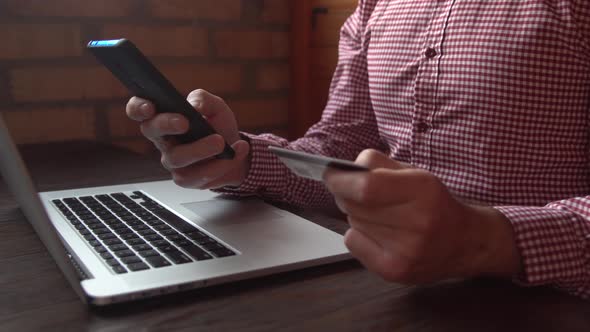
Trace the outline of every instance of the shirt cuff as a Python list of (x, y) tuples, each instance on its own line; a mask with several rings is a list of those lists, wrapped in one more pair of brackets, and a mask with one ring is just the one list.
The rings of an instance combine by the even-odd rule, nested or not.
[(283, 178), (286, 176), (286, 168), (272, 152), (268, 148), (269, 145), (278, 145), (277, 142), (266, 135), (254, 135), (246, 133), (241, 133), (241, 135), (246, 137), (249, 141), (251, 158), (250, 167), (248, 174), (240, 186), (235, 187), (227, 186), (212, 190), (219, 193), (240, 196), (263, 195), (268, 198), (275, 196), (279, 196), (282, 191)]
[(514, 281), (522, 285), (530, 285), (552, 284), (566, 289), (573, 293), (580, 293), (579, 283), (586, 278), (585, 273), (585, 259), (586, 246), (583, 226), (584, 222), (579, 216), (563, 208), (541, 207), (504, 206), (495, 208), (505, 215), (510, 221), (513, 228), (517, 246), (523, 266), (523, 270), (520, 275), (515, 276)]

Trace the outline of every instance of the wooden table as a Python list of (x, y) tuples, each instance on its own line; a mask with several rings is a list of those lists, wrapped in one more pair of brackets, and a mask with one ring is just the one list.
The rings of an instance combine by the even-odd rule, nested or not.
[[(519, 288), (508, 282), (485, 280), (452, 281), (419, 287), (389, 284), (364, 270), (357, 262), (350, 261), (239, 282), (100, 309), (88, 308), (81, 303), (25, 219), (2, 182), (0, 189), (0, 331), (51, 330), (104, 330), (108, 331), (133, 330), (298, 331), (590, 331), (590, 303), (547, 288)], [(39, 190), (53, 190), (77, 187), (164, 179), (168, 176), (161, 168), (156, 158), (141, 157), (121, 149), (95, 143), (80, 142), (69, 144), (30, 146), (22, 149)], [(347, 228), (342, 220), (312, 211), (303, 211), (301, 215), (341, 233)]]

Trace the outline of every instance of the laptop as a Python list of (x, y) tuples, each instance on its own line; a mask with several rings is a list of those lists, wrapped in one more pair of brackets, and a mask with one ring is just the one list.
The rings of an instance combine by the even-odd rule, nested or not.
[(101, 306), (271, 274), (349, 259), (350, 255), (343, 243), (342, 236), (291, 213), (267, 204), (257, 199), (233, 200), (206, 190), (191, 190), (178, 187), (171, 181), (160, 181), (37, 193), (25, 166), (1, 116), (0, 117), (0, 170), (5, 181), (20, 205), (25, 215), (61, 270), (83, 302), (90, 305)]

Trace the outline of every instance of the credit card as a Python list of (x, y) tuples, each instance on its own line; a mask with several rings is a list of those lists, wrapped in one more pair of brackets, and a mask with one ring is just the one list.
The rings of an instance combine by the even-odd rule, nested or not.
[(368, 171), (369, 169), (363, 166), (358, 165), (351, 161), (334, 158), (286, 149), (269, 145), (269, 150), (275, 154), (289, 169), (299, 176), (313, 180), (322, 181), (323, 179), (324, 172), (329, 168), (346, 171)]

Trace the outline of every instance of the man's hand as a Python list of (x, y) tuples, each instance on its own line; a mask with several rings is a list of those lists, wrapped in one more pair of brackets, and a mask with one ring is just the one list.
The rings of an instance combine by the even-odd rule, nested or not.
[[(233, 112), (222, 99), (203, 90), (194, 90), (186, 98), (196, 111), (201, 113), (218, 133), (187, 144), (177, 144), (170, 135), (185, 133), (189, 129), (189, 124), (186, 118), (179, 114), (168, 113), (156, 114), (154, 105), (147, 100), (132, 96), (127, 105), (126, 112), (130, 118), (141, 123), (141, 131), (161, 152), (161, 161), (164, 167), (170, 171), (176, 184), (182, 187), (204, 189), (215, 188), (227, 185), (238, 186), (245, 178), (249, 169), (249, 144), (245, 141), (240, 139), (238, 128)], [(234, 159), (230, 160), (216, 159), (212, 157), (222, 152), (226, 140), (236, 152)]]
[(345, 235), (345, 244), (353, 255), (371, 271), (376, 273), (388, 281), (412, 284), (430, 282), (449, 278), (488, 275), (511, 277), (520, 271), (520, 263), (510, 223), (501, 213), (492, 208), (467, 205), (455, 199), (435, 176), (428, 172), (394, 161), (374, 150), (364, 150), (355, 162), (370, 168), (371, 172), (353, 172), (329, 171), (324, 177), (328, 188), (334, 195), (339, 208), (347, 215), (351, 227)]

